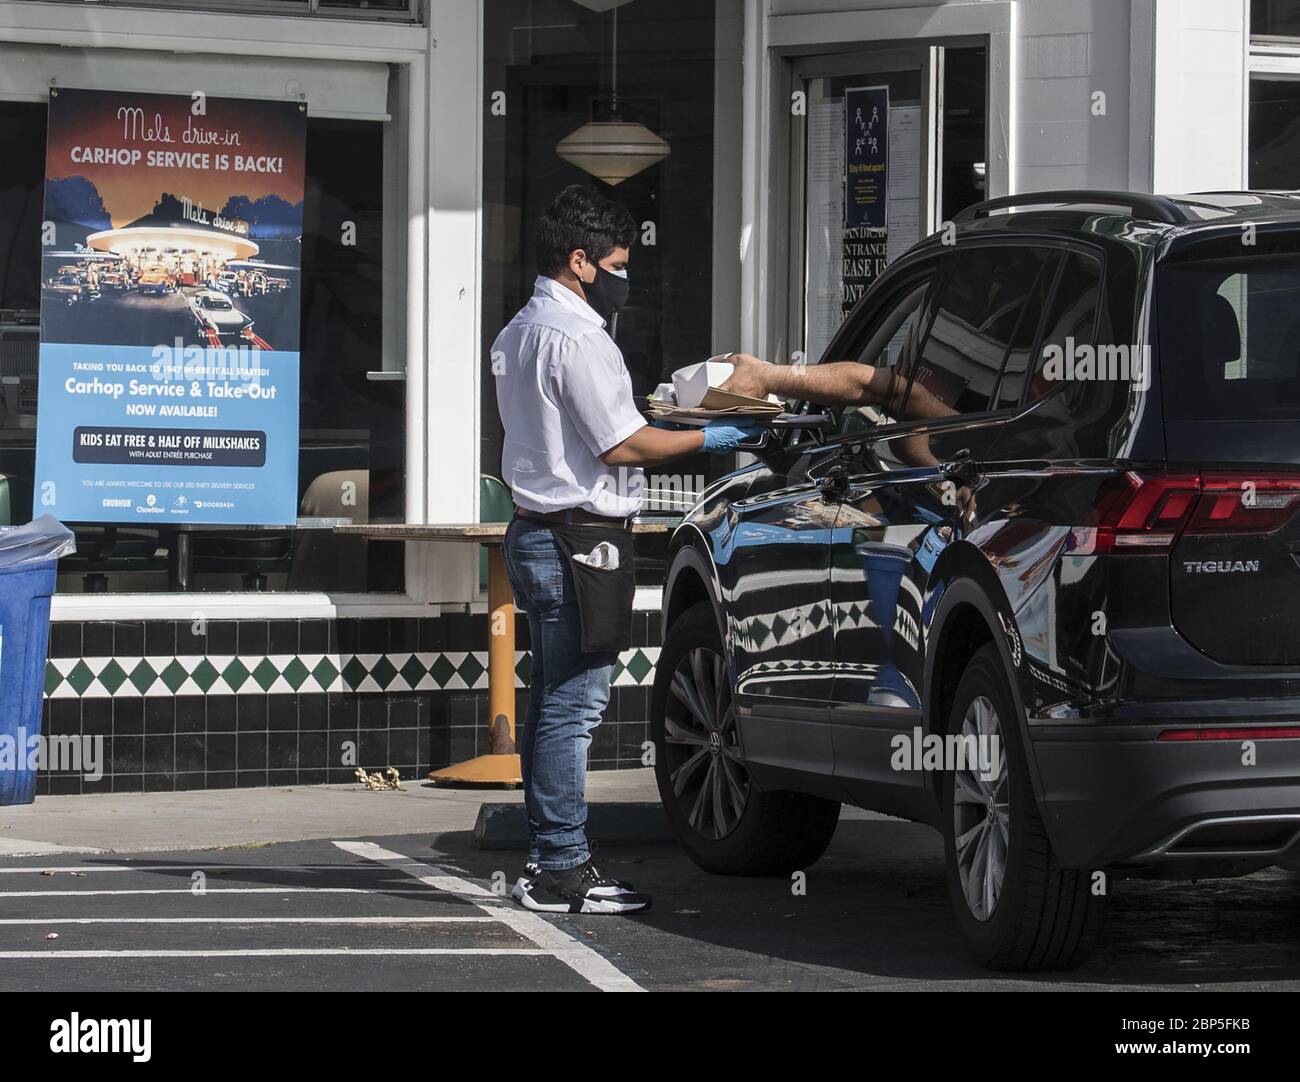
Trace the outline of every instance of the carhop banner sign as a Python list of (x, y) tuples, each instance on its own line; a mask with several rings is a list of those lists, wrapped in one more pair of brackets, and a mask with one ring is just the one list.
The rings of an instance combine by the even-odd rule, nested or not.
[(297, 517), (300, 280), (306, 110), (304, 103), (56, 88), (50, 90), (42, 258), (40, 370), (35, 494), (37, 509), (65, 521), (267, 525), (292, 524)]

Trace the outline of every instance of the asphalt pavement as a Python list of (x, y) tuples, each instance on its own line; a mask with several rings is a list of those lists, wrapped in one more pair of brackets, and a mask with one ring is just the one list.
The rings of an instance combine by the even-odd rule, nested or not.
[[(671, 844), (602, 846), (597, 860), (655, 897), (654, 908), (638, 917), (541, 916), (524, 912), (504, 895), (520, 870), (521, 852), (475, 849), (470, 828), (479, 800), (517, 799), (517, 794), (448, 792), (410, 783), (407, 795), (319, 789), (256, 791), (256, 839), (240, 844), (229, 816), (216, 830), (226, 836), (217, 848), (84, 852), (61, 849), (81, 812), (63, 811), (60, 837), (38, 854), (0, 858), (0, 990), (273, 989), (441, 990), (892, 989), (1300, 990), (1300, 877), (1277, 871), (1197, 883), (1115, 882), (1101, 946), (1088, 964), (1074, 973), (1011, 977), (984, 972), (967, 958), (958, 940), (946, 893), (939, 837), (926, 828), (847, 810), (830, 850), (802, 880), (715, 877), (698, 870)], [(159, 825), (148, 804), (166, 805), (177, 836), (203, 832), (178, 806), (235, 802), (234, 794), (134, 795), (136, 815), (109, 814), (124, 850), (137, 830), (154, 842)], [(285, 807), (318, 807), (318, 837), (280, 842), (261, 824), (277, 794)], [(600, 785), (605, 800), (645, 797), (647, 771), (612, 773)], [(419, 817), (437, 829), (360, 835), (336, 829), (348, 819), (370, 826), (386, 813), (405, 825)], [(31, 809), (0, 809), (0, 826), (31, 828), (43, 803), (103, 801), (105, 797), (41, 798)], [(286, 811), (283, 832), (306, 828)]]

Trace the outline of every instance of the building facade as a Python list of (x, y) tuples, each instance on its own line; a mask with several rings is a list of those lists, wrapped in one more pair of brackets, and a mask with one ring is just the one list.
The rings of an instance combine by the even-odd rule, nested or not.
[[(356, 765), (414, 776), (487, 750), (485, 573), (474, 545), (366, 541), (333, 533), (337, 523), (464, 523), (500, 517), (500, 428), (495, 409), (490, 342), (532, 290), (532, 232), (540, 209), (563, 184), (590, 180), (627, 204), (642, 227), (630, 268), (634, 293), (616, 332), (639, 395), (685, 363), (737, 348), (779, 361), (816, 360), (838, 321), (883, 264), (977, 199), (1030, 190), (1096, 188), (1175, 192), (1300, 184), (1300, 3), (1235, 0), (994, 0), (958, 3), (836, 0), (0, 0), (0, 495), (0, 522), (22, 523), (40, 510), (33, 465), (41, 396), (36, 361), (44, 278), (41, 256), (47, 104), (52, 87), (302, 101), (308, 114), (302, 236), (299, 521), (290, 529), (77, 524), (78, 554), (61, 563), (47, 678), (47, 733), (104, 737), (104, 776), (47, 770), (41, 792), (115, 791), (351, 781)], [(610, 709), (592, 747), (595, 768), (640, 764), (657, 642), (662, 543), (647, 543), (640, 562), (635, 646), (621, 657)], [(888, 198), (866, 226), (845, 215), (848, 131), (866, 102), (885, 113), (880, 127), (862, 131), (888, 143)], [(671, 517), (720, 467), (703, 457), (649, 478), (647, 514)], [(522, 701), (528, 679), (527, 629), (519, 622), (517, 686)], [(595, 133), (576, 154), (570, 137), (590, 123)], [(345, 478), (343, 499), (322, 480)]]

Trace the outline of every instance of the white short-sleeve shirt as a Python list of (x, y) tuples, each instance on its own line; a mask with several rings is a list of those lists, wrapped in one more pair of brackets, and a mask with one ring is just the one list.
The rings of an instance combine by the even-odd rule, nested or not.
[(549, 277), (538, 276), (532, 298), (496, 338), (491, 351), (498, 406), (505, 433), (501, 473), (518, 506), (539, 511), (579, 508), (614, 517), (632, 516), (640, 507), (643, 476), (641, 468), (606, 466), (599, 457), (647, 424), (634, 405), (631, 381), (619, 349), (605, 330), (605, 321), (578, 295)]

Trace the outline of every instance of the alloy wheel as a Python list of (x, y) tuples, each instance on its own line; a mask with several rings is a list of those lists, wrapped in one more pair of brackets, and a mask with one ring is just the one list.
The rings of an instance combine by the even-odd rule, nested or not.
[(733, 832), (744, 812), (750, 789), (750, 778), (742, 762), (732, 696), (724, 658), (711, 648), (697, 646), (682, 656), (673, 675), (664, 716), (665, 766), (679, 805), (692, 829), (702, 837), (718, 840)]
[[(1005, 749), (997, 710), (987, 697), (980, 695), (972, 700), (963, 717), (962, 734), (970, 750), (977, 750), (976, 763), (967, 762), (970, 769), (954, 770), (953, 813), (956, 860), (961, 888), (971, 914), (979, 921), (989, 921), (995, 912), (1006, 875), (1010, 822), (1008, 779)], [(995, 767), (984, 772), (977, 763), (985, 761), (986, 752), (997, 757)]]

